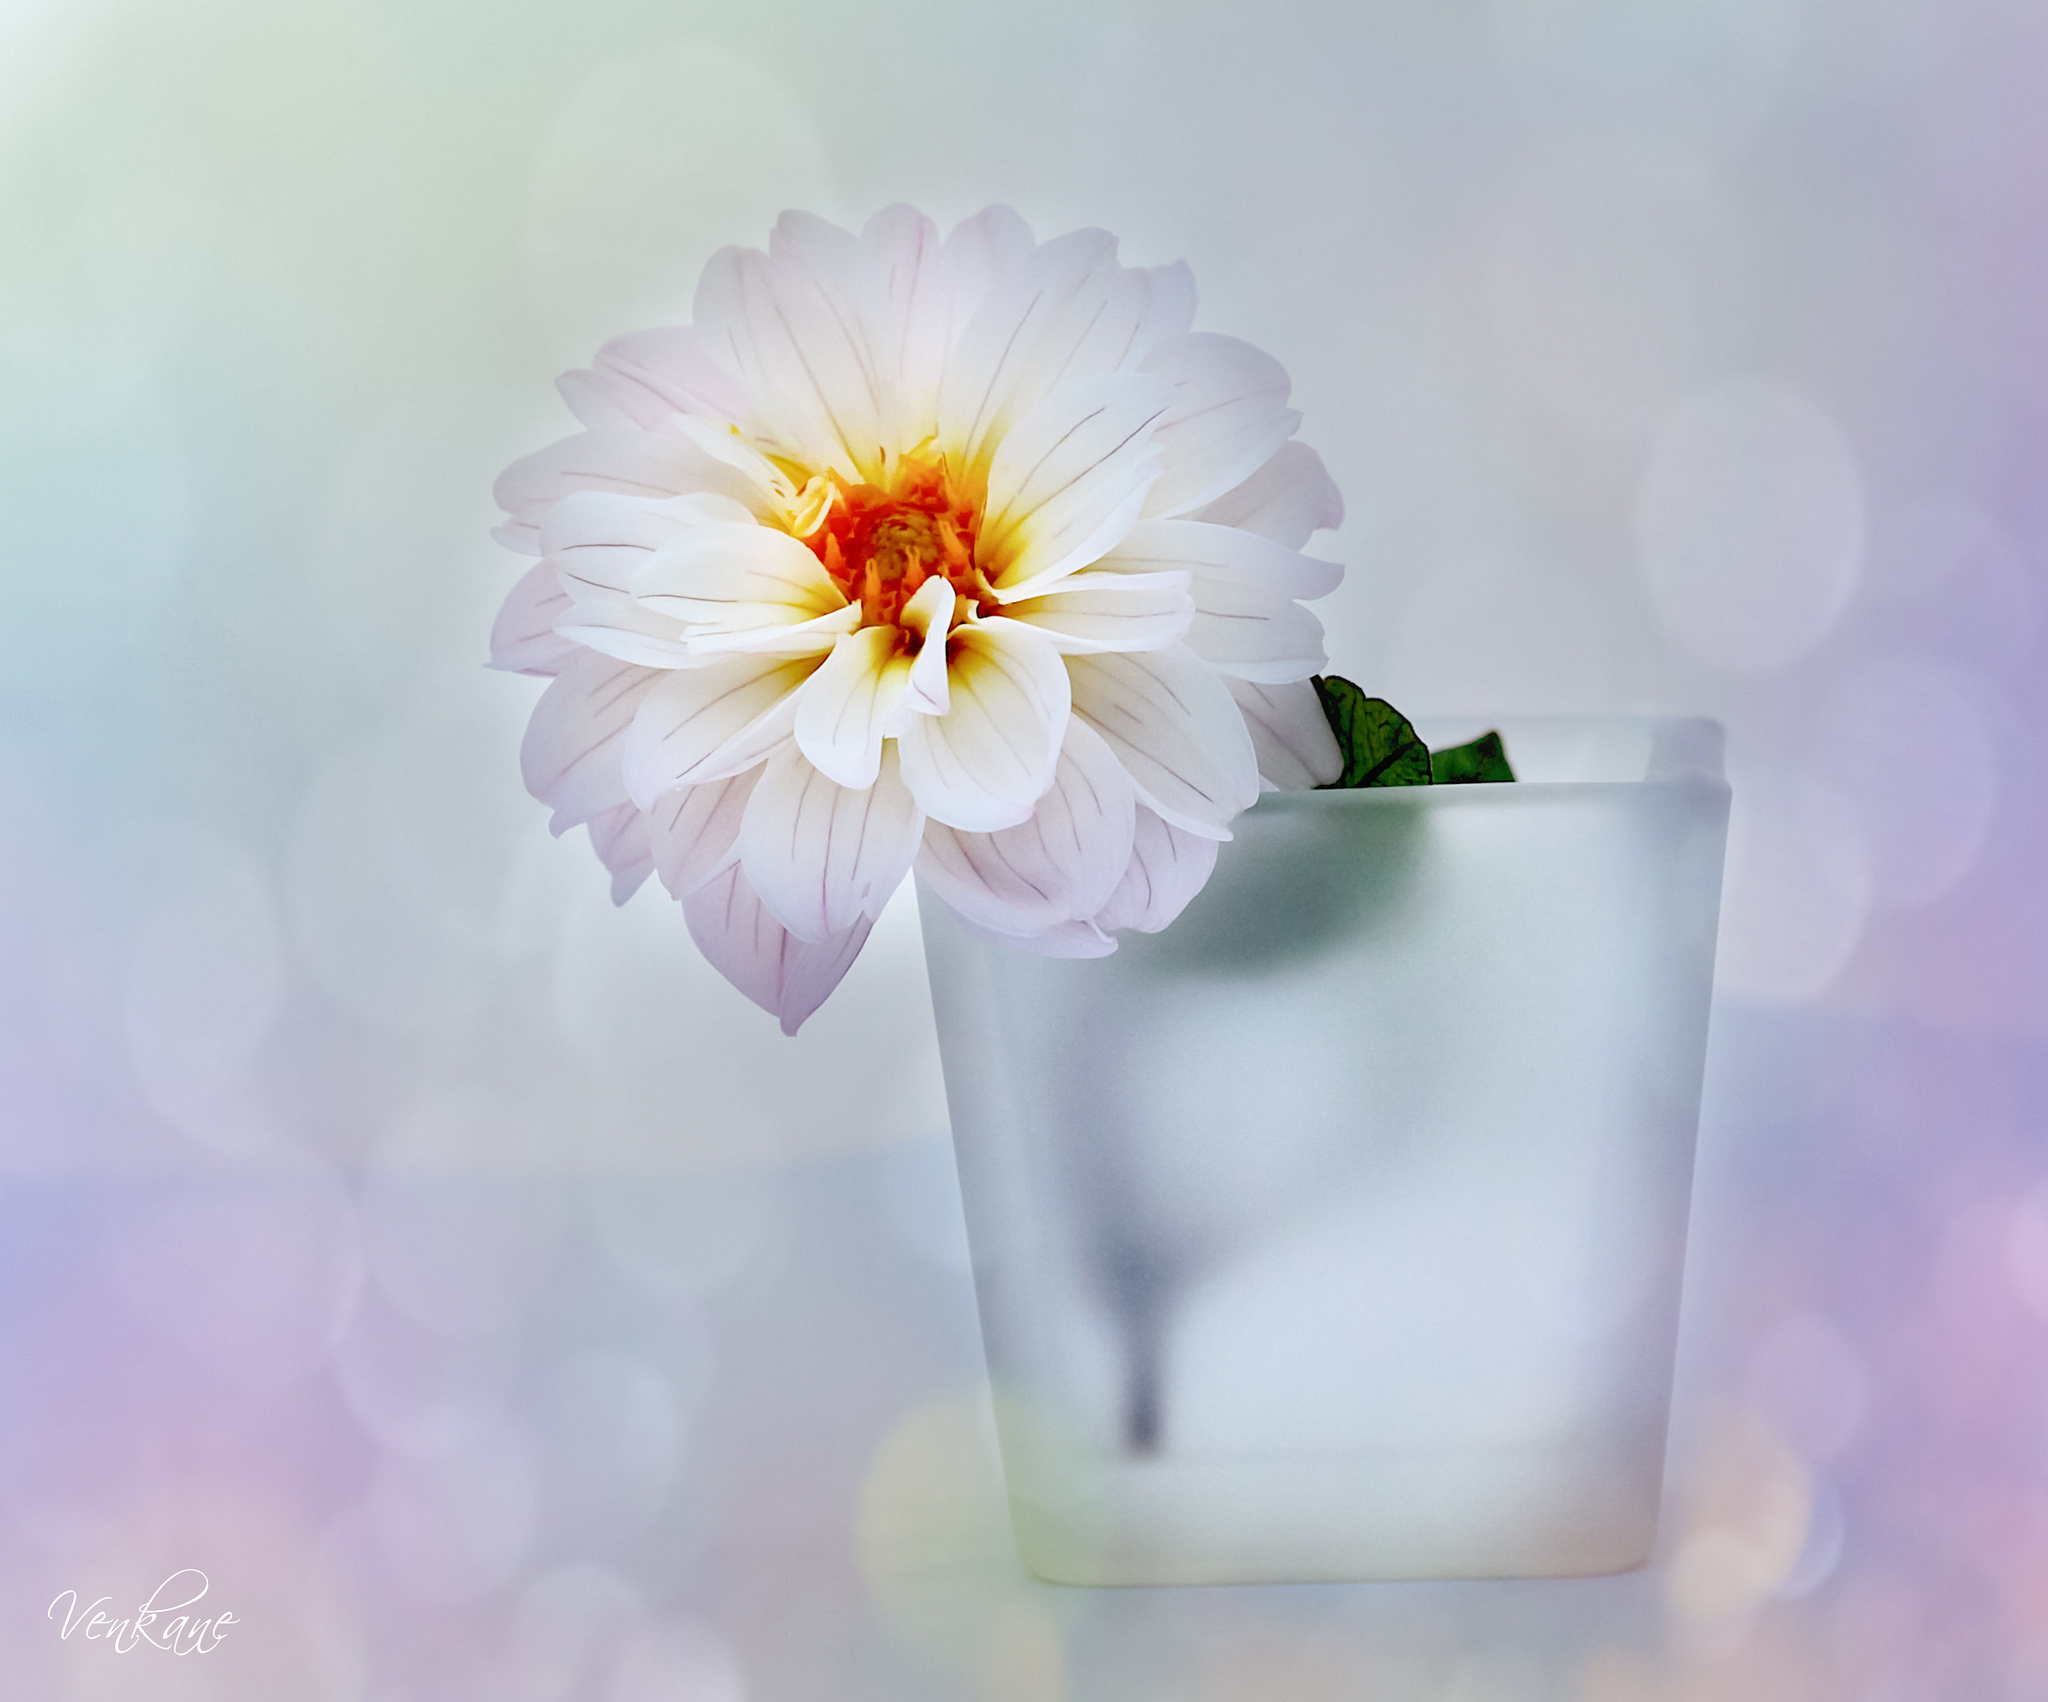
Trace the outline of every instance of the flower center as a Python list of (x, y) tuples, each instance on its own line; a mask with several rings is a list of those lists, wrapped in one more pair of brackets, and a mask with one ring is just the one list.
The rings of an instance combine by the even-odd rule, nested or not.
[(954, 622), (977, 609), (994, 606), (991, 591), (973, 560), (979, 505), (953, 482), (940, 455), (918, 449), (901, 457), (879, 485), (844, 482), (837, 473), (827, 473), (832, 486), (815, 526), (802, 540), (814, 551), (848, 600), (861, 605), (863, 626), (899, 624), (902, 607), (930, 578), (944, 578), (955, 590)]

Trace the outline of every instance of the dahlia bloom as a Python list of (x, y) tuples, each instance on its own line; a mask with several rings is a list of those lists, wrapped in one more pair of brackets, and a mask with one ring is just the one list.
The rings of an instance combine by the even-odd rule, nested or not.
[(857, 237), (807, 214), (784, 214), (765, 252), (727, 248), (710, 262), (695, 294), (693, 326), (624, 335), (559, 386), (585, 430), (513, 464), (497, 483), (502, 543), (540, 559), (510, 593), (492, 635), (493, 666), (550, 677), (523, 742), (522, 774), (559, 831), (585, 823), (620, 903), (652, 872), (682, 904), (690, 934), (720, 972), (794, 1031), (843, 977), (885, 902), (912, 868), (976, 930), (1049, 955), (1105, 955), (1120, 928), (1162, 929), (1205, 882), (1232, 820), (1265, 786), (1303, 787), (1336, 777), (1340, 761), (1308, 677), (1324, 664), (1320, 625), (1298, 602), (1332, 590), (1342, 569), (1298, 553), (1312, 531), (1341, 519), (1340, 500), (1316, 453), (1296, 441), (1285, 371), (1243, 341), (1190, 329), (1195, 295), (1187, 267), (1125, 268), (1108, 233), (1084, 229), (1039, 245), (1014, 212), (991, 207), (941, 239), (930, 220), (901, 205), (879, 213)]

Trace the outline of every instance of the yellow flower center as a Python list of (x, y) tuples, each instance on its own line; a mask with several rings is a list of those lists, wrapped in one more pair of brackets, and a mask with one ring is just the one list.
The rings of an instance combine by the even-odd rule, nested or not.
[(941, 577), (955, 589), (954, 623), (972, 611), (994, 608), (993, 594), (973, 558), (981, 505), (951, 475), (942, 456), (922, 447), (897, 459), (880, 484), (847, 483), (835, 472), (828, 473), (829, 488), (820, 487), (821, 508), (802, 537), (849, 601), (861, 605), (863, 626), (899, 624), (903, 606), (930, 578)]

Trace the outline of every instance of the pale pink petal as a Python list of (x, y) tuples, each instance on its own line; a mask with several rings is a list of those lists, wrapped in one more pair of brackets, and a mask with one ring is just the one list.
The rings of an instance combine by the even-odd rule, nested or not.
[(672, 788), (726, 778), (755, 765), (792, 736), (797, 691), (817, 665), (810, 660), (764, 663), (749, 659), (651, 675), (659, 683), (648, 693), (624, 738), (624, 779), (629, 795), (646, 810)]
[(1069, 657), (1074, 712), (1100, 733), (1136, 782), (1140, 801), (1176, 825), (1192, 833), (1218, 839), (1228, 838), (1227, 823), (1256, 799), (1259, 789), (1255, 755), (1241, 714), (1219, 677), (1181, 644), (1159, 650)]
[(559, 833), (616, 806), (629, 796), (623, 769), (628, 732), (655, 684), (672, 676), (585, 651), (570, 659), (536, 704), (521, 746), (521, 772), (528, 791), (554, 811), (552, 830)]
[(678, 436), (623, 431), (587, 432), (567, 438), (512, 463), (494, 486), (494, 498), (511, 519), (494, 536), (525, 553), (541, 554), (540, 528), (554, 505), (577, 491), (598, 491), (659, 499), (698, 491), (725, 496), (745, 504), (760, 495), (737, 470), (712, 458), (694, 444)]
[(1142, 371), (1168, 379), (1174, 386), (1173, 408), (1153, 434), (1165, 467), (1149, 494), (1145, 512), (1150, 517), (1168, 517), (1192, 511), (1235, 487), (1272, 456), (1299, 424), (1300, 415), (1286, 406), (1290, 385), (1284, 369), (1270, 356), (1247, 343), (1218, 334), (1190, 332), (1161, 342), (1142, 363)]
[(1164, 382), (1133, 373), (1085, 380), (1064, 388), (1031, 412), (1003, 439), (988, 476), (986, 509), (976, 548), (977, 562), (1005, 601), (1036, 594), (1114, 547), (1134, 522), (1160, 466), (1150, 447), (1151, 430), (1170, 405)]
[(1182, 831), (1147, 809), (1138, 810), (1132, 857), (1122, 881), (1094, 920), (1097, 926), (1110, 932), (1129, 927), (1144, 932), (1158, 932), (1174, 921), (1209, 879), (1218, 856), (1216, 840)]
[(739, 865), (735, 864), (682, 900), (687, 929), (707, 960), (744, 994), (780, 1019), (784, 1034), (793, 1035), (839, 983), (865, 943), (873, 921), (864, 915), (840, 935), (814, 945), (795, 939), (774, 919), (748, 885)]
[(749, 882), (781, 924), (801, 940), (822, 941), (879, 912), (911, 867), (925, 820), (902, 780), (893, 748), (885, 752), (874, 785), (860, 789), (841, 787), (820, 773), (793, 745), (771, 758), (745, 809), (737, 845)]
[(1084, 570), (1061, 578), (1047, 594), (1005, 605), (1005, 615), (1036, 628), (1062, 653), (1155, 649), (1180, 639), (1188, 630), (1195, 608), (1186, 572), (1120, 573)]
[(703, 665), (701, 659), (690, 653), (682, 624), (623, 596), (593, 596), (572, 603), (558, 620), (557, 631), (564, 638), (608, 656), (644, 667), (667, 669)]
[(545, 677), (555, 675), (578, 651), (577, 643), (554, 632), (555, 621), (569, 609), (569, 598), (562, 589), (553, 565), (544, 561), (530, 567), (509, 593), (494, 623), (490, 639), (491, 653), (490, 668)]
[(926, 815), (969, 832), (991, 831), (1022, 822), (1052, 781), (1069, 712), (1068, 674), (1060, 656), (1041, 635), (1017, 622), (998, 618), (972, 622), (955, 629), (948, 642), (950, 702), (946, 714), (909, 716), (897, 735), (905, 778)]
[(629, 800), (592, 818), (588, 825), (589, 838), (598, 858), (612, 874), (611, 896), (615, 905), (624, 905), (653, 871), (654, 863), (648, 816)]
[(1239, 679), (1226, 679), (1224, 683), (1244, 716), (1263, 780), (1278, 790), (1307, 790), (1336, 781), (1344, 762), (1313, 685), (1307, 681), (1269, 686)]
[(1223, 525), (1191, 520), (1140, 519), (1097, 564), (1106, 571), (1151, 572), (1179, 569), (1192, 573), (1198, 607), (1203, 581), (1218, 581), (1261, 589), (1287, 598), (1314, 599), (1330, 593), (1341, 581), (1344, 569), (1338, 564), (1313, 558), (1252, 533)]
[(874, 785), (880, 765), (884, 732), (905, 692), (912, 666), (896, 628), (877, 626), (844, 635), (800, 693), (794, 730), (797, 747), (817, 771), (840, 786), (859, 788)]
[(967, 933), (990, 943), (1022, 950), (1046, 957), (1072, 959), (1092, 959), (1112, 955), (1118, 944), (1092, 920), (1073, 920), (1061, 922), (1028, 934), (1012, 934), (988, 927), (966, 916), (961, 916), (958, 923)]
[(1271, 685), (1303, 680), (1327, 667), (1321, 622), (1301, 604), (1264, 590), (1215, 580), (1197, 580), (1195, 615), (1185, 638), (1188, 648), (1222, 673)]
[(567, 372), (556, 383), (566, 402), (586, 426), (596, 430), (619, 429), (658, 430), (680, 413), (730, 422), (744, 417), (747, 399), (740, 384), (711, 360), (694, 328), (668, 327), (630, 333), (612, 339), (600, 349), (592, 369)]
[(564, 589), (576, 598), (596, 593), (629, 594), (637, 573), (663, 545), (687, 529), (712, 522), (753, 524), (747, 508), (727, 497), (703, 493), (656, 499), (588, 491), (568, 494), (550, 510), (540, 531), (544, 553), (559, 568)]
[(764, 769), (758, 766), (724, 779), (678, 789), (659, 799), (647, 815), (655, 871), (671, 895), (680, 899), (707, 882), (737, 858), (735, 846), (745, 805)]
[(1070, 718), (1053, 784), (1024, 823), (989, 834), (965, 833), (937, 822), (928, 823), (916, 865), (919, 875), (957, 912), (1007, 934), (1035, 933), (1100, 909), (1121, 880), (1130, 857), (1136, 811), (1133, 783), (1101, 739), (1076, 718)]
[(1316, 451), (1298, 440), (1288, 440), (1243, 481), (1194, 512), (1189, 518), (1250, 531), (1290, 549), (1300, 549), (1316, 530), (1339, 527), (1345, 514), (1341, 496)]

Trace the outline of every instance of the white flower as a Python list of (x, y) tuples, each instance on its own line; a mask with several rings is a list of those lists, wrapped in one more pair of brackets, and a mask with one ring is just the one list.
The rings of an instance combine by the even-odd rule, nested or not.
[(1336, 777), (1340, 761), (1307, 677), (1323, 665), (1320, 623), (1297, 602), (1333, 589), (1342, 569), (1298, 553), (1312, 531), (1341, 519), (1339, 498), (1315, 452), (1296, 442), (1285, 371), (1247, 343), (1190, 329), (1195, 295), (1187, 267), (1124, 268), (1108, 233), (1082, 230), (1039, 245), (1014, 212), (992, 207), (941, 238), (922, 214), (894, 206), (855, 237), (808, 214), (785, 214), (767, 251), (723, 250), (697, 286), (693, 326), (619, 337), (560, 388), (586, 430), (516, 463), (498, 481), (503, 543), (542, 558), (511, 592), (493, 632), (493, 665), (550, 677), (521, 750), (525, 780), (561, 830), (585, 822), (622, 902), (651, 871), (682, 904), (691, 934), (717, 968), (794, 1032), (844, 975), (885, 902), (912, 867), (974, 927), (1044, 953), (1102, 955), (1120, 928), (1164, 928), (1204, 883), (1232, 818), (1266, 785), (1297, 788)]

